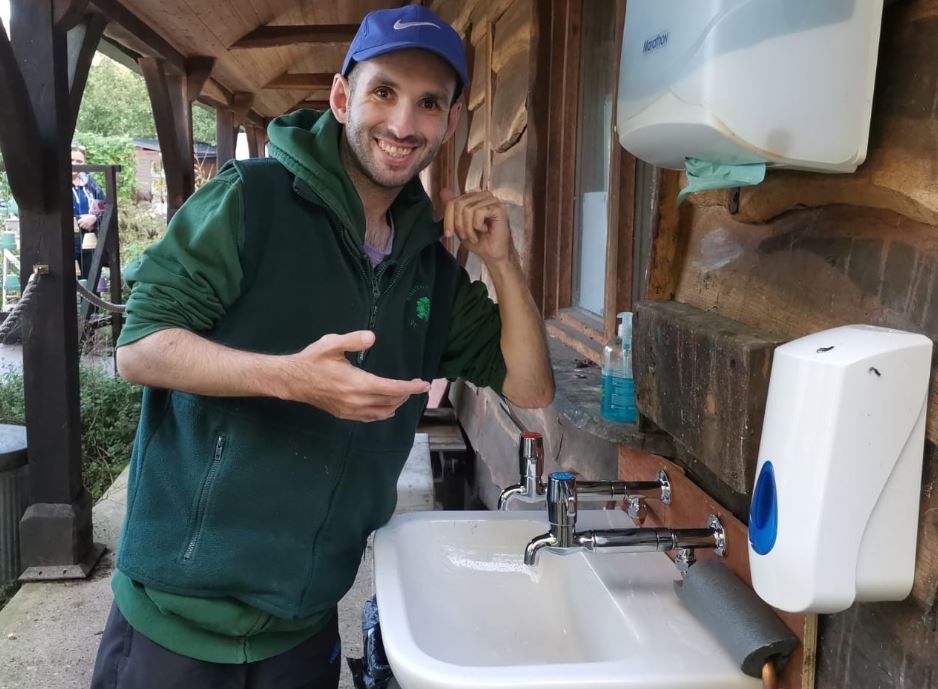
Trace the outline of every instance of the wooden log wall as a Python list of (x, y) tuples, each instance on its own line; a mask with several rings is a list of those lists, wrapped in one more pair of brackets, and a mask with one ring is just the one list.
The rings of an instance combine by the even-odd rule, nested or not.
[[(848, 323), (866, 323), (894, 327), (938, 338), (938, 119), (938, 0), (908, 0), (889, 4), (885, 10), (867, 162), (853, 175), (833, 175), (771, 171), (761, 186), (741, 190), (738, 213), (730, 214), (724, 191), (697, 195), (675, 211), (673, 198), (680, 182), (676, 173), (663, 174), (659, 231), (650, 275), (649, 296), (674, 300), (786, 339)], [(938, 687), (938, 488), (935, 444), (938, 440), (938, 366), (932, 372), (915, 585), (911, 597), (902, 603), (856, 605), (842, 614), (821, 616), (816, 687), (822, 689), (893, 687), (900, 689)], [(738, 485), (739, 478), (715, 461), (708, 469), (726, 488)]]
[(674, 439), (677, 455), (697, 483), (739, 518), (747, 520), (750, 494), (753, 486), (774, 348), (784, 340), (723, 316), (674, 301), (640, 302), (635, 308), (633, 343), (636, 396), (643, 414)]
[[(537, 178), (533, 169), (537, 156), (537, 141), (529, 122), (530, 95), (535, 91), (537, 38), (534, 0), (502, 0), (457, 2), (453, 0), (439, 0), (431, 5), (433, 9), (465, 36), (470, 67), (470, 84), (464, 99), (463, 118), (468, 119), (468, 132), (464, 146), (454, 152), (457, 183), (464, 192), (490, 190), (506, 204), (513, 241), (530, 281), (539, 279), (539, 271), (533, 271), (532, 239), (537, 220), (532, 199)], [(466, 258), (466, 266), (472, 278), (484, 280), (494, 295), (494, 290), (481, 262), (470, 253)]]
[[(737, 212), (731, 213), (724, 191), (696, 195), (678, 209), (673, 202), (683, 181), (677, 173), (662, 172), (656, 183), (658, 224), (645, 282), (647, 298), (672, 300), (765, 334), (766, 353), (774, 343), (847, 323), (873, 323), (938, 336), (938, 184), (938, 0), (902, 0), (886, 4), (867, 162), (853, 175), (832, 175), (771, 171), (762, 185), (741, 191)], [(541, 272), (538, 246), (544, 240), (535, 208), (545, 205), (541, 174), (550, 155), (540, 129), (548, 123), (544, 81), (555, 77), (538, 38), (551, 39), (550, 26), (540, 26), (546, 13), (536, 0), (436, 0), (430, 5), (467, 37), (472, 82), (465, 100), (466, 134), (453, 154), (459, 183), (466, 190), (490, 189), (510, 205), (512, 231), (534, 289), (550, 290), (560, 276)], [(914, 688), (938, 687), (938, 384), (931, 385), (917, 569), (913, 595), (904, 603), (855, 605), (848, 612), (820, 617), (816, 685), (819, 689)], [(747, 501), (755, 443), (745, 444), (732, 462), (710, 460), (701, 449), (707, 439), (687, 437), (676, 459), (693, 477), (706, 476), (710, 493)], [(498, 413), (481, 392), (465, 420), (471, 439), (485, 440), (483, 429), (494, 428)], [(712, 374), (726, 363), (717, 359), (743, 351), (732, 337), (706, 358)], [(578, 470), (584, 459), (557, 448), (555, 463)], [(562, 429), (564, 420), (542, 415), (547, 435)], [(470, 257), (467, 266), (474, 277), (486, 278), (481, 265)], [(744, 437), (755, 412), (740, 420), (736, 437)], [(505, 457), (489, 457), (482, 462), (491, 469)], [(719, 344), (722, 326), (706, 335)], [(759, 371), (769, 364), (759, 348)], [(498, 438), (511, 437), (512, 429), (502, 429)], [(731, 418), (722, 424), (733, 433)], [(754, 385), (765, 381), (753, 374)]]

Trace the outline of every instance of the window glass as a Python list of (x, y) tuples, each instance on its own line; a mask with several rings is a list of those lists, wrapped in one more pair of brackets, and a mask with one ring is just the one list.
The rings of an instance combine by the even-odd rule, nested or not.
[(612, 115), (613, 111), (613, 86), (616, 73), (615, 34), (616, 2), (584, 2), (583, 6), (577, 126), (576, 180), (574, 230), (573, 300), (575, 305), (602, 317), (604, 304), (607, 222)]

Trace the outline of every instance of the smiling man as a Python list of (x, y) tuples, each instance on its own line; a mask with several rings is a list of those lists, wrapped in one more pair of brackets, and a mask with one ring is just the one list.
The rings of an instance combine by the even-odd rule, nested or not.
[[(554, 395), (542, 324), (519, 267), (502, 204), (490, 193), (447, 195), (443, 223), (433, 220), (433, 206), (416, 177), (455, 130), (467, 77), (463, 45), (456, 32), (423, 6), (409, 6), (366, 16), (330, 92), (330, 112), (302, 110), (276, 119), (269, 128), (271, 158), (233, 163), (197, 192), (175, 215), (166, 234), (127, 275), (134, 285), (116, 358), (121, 376), (146, 386), (130, 473), (127, 514), (112, 585), (115, 599), (96, 661), (92, 689), (197, 688), (303, 689), (336, 687), (340, 670), (335, 606), (353, 582), (368, 535), (393, 514), (397, 481), (434, 377), (461, 378), (493, 388), (523, 407), (546, 406)], [(485, 262), (498, 294), (497, 306), (482, 283), (473, 283), (438, 240), (454, 235)]]

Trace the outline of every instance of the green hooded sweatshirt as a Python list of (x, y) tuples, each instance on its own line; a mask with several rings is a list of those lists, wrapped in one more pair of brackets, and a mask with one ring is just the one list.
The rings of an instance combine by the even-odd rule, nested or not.
[[(386, 522), (395, 509), (397, 477), (409, 452), (427, 395), (412, 396), (390, 420), (368, 424), (341, 420), (311, 406), (269, 398), (216, 398), (147, 387), (131, 464), (126, 517), (113, 588), (118, 606), (136, 630), (176, 652), (217, 662), (245, 662), (281, 652), (318, 629), (353, 582), (369, 533)], [(417, 179), (406, 185), (390, 208), (396, 233), (391, 255), (374, 269), (363, 250), (365, 220), (361, 202), (343, 167), (338, 150), (342, 128), (331, 114), (305, 110), (276, 119), (269, 127), (271, 159), (235, 162), (204, 186), (176, 213), (164, 237), (126, 274), (133, 286), (119, 347), (164, 328), (182, 327), (236, 349), (275, 354), (297, 352), (326, 334), (371, 329), (377, 334), (374, 346), (349, 361), (376, 375), (397, 379), (459, 377), (500, 390), (505, 374), (498, 311), (481, 283), (473, 283), (440, 243), (441, 225), (432, 218), (432, 205)], [(210, 633), (211, 642), (181, 633), (180, 625)]]

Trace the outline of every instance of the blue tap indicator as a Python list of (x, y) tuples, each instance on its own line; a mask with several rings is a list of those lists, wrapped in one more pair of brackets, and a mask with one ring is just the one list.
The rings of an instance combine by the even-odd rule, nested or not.
[(570, 480), (574, 478), (573, 474), (569, 472), (554, 472), (550, 474), (550, 477), (559, 480)]
[(778, 506), (775, 475), (772, 463), (768, 461), (763, 464), (757, 481), (751, 504), (749, 524), (749, 539), (754, 551), (760, 555), (764, 555), (770, 552), (776, 543), (778, 526)]

